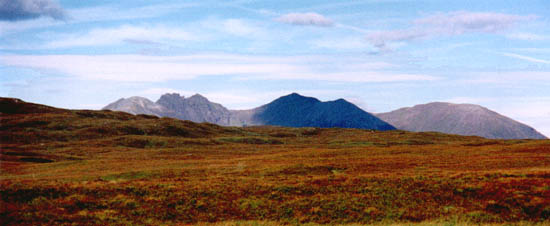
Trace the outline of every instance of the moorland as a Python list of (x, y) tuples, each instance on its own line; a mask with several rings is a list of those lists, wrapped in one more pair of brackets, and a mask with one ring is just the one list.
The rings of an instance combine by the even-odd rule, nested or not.
[(247, 127), (229, 127), (144, 115), (133, 115), (121, 112), (59, 109), (3, 97), (0, 101), (0, 196), (0, 225), (163, 225), (208, 223), (217, 224), (376, 224), (407, 223), (464, 224), (491, 223), (550, 224), (550, 140), (501, 140), (427, 132), (385, 131), (333, 128), (291, 128), (267, 126)]

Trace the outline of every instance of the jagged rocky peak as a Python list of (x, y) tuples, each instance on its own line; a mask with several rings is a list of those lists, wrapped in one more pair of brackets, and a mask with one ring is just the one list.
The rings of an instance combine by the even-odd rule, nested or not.
[(181, 105), (183, 105), (184, 97), (177, 93), (168, 93), (163, 95), (162, 95), (156, 103), (165, 107), (169, 109), (176, 109), (181, 108)]
[(193, 103), (203, 103), (207, 104), (211, 102), (205, 97), (199, 94), (194, 94), (194, 95), (186, 99), (187, 100)]
[(165, 93), (167, 94), (163, 94), (157, 101), (157, 103), (166, 102), (178, 102), (186, 98), (183, 97), (185, 96), (180, 96), (180, 94), (178, 93)]

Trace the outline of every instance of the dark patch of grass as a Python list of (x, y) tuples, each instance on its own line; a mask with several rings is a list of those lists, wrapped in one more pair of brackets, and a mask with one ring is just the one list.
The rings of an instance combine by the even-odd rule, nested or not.
[(272, 138), (254, 137), (220, 137), (222, 138), (218, 138), (215, 140), (220, 142), (227, 143), (232, 143), (251, 144), (282, 144), (284, 143), (280, 140)]
[(22, 158), (19, 158), (19, 160), (23, 162), (40, 163), (48, 163), (55, 162), (52, 160), (43, 158), (31, 157), (26, 157)]

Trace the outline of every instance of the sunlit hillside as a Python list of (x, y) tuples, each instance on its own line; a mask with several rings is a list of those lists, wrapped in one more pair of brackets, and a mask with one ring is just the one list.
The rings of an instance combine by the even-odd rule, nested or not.
[(550, 140), (497, 140), (441, 134), (330, 128), (228, 127), (110, 111), (73, 111), (26, 103), (19, 100), (3, 98), (0, 102), (0, 168), (0, 225), (7, 225), (164, 225), (195, 223), (232, 224), (346, 224), (427, 222), (435, 225), (444, 223), (455, 224), (493, 223), (550, 224)]

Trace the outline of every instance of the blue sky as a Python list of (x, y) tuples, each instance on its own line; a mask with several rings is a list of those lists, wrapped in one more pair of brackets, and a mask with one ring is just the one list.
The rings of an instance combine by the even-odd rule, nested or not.
[(434, 101), (478, 104), (534, 127), (545, 135), (550, 136), (550, 3), (546, 0), (518, 1), (360, 0), (350, 1), (148, 1), (0, 0), (0, 95), (65, 108), (82, 109), (98, 109), (122, 97), (143, 96), (155, 101), (165, 92), (178, 92), (186, 96), (198, 93), (231, 109), (246, 109), (256, 107), (288, 93), (295, 92), (325, 100), (344, 98), (371, 112), (382, 112)]

